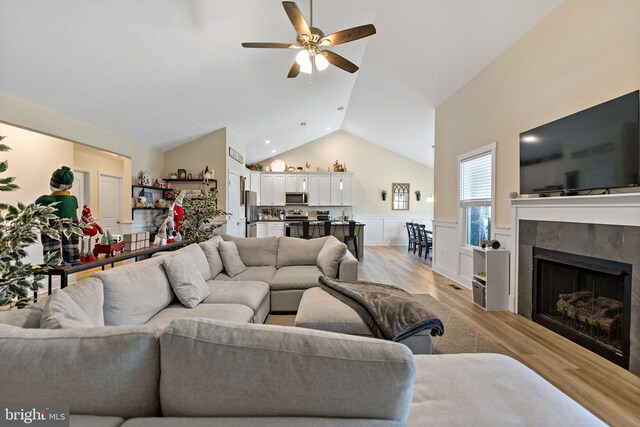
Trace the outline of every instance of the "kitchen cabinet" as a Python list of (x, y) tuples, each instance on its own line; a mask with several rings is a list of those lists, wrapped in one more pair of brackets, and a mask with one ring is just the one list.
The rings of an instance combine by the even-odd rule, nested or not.
[(324, 174), (310, 174), (308, 177), (308, 202), (309, 206), (331, 206), (331, 179), (330, 175)]
[(256, 232), (256, 237), (268, 237), (268, 223), (266, 222), (259, 222), (257, 223)]
[(267, 236), (270, 237), (277, 237), (284, 236), (285, 234), (285, 226), (284, 222), (272, 222), (268, 223), (268, 229)]
[(344, 174), (332, 174), (330, 179), (331, 193), (331, 206), (350, 206), (352, 203), (351, 191), (352, 183), (352, 174)]
[(304, 174), (300, 174), (296, 173), (297, 174), (285, 174), (285, 188), (286, 192), (308, 192), (308, 185), (307, 181), (308, 175)]
[(250, 191), (256, 192), (257, 194), (257, 204), (260, 205), (261, 200), (260, 196), (260, 192), (261, 174), (258, 172), (251, 172), (250, 175), (250, 183), (249, 187)]
[(260, 206), (285, 206), (285, 175), (281, 174), (262, 174), (260, 178)]

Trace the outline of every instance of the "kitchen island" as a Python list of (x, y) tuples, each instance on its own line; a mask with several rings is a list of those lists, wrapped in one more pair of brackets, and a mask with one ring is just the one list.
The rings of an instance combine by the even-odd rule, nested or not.
[[(349, 221), (331, 221), (331, 227), (330, 234), (334, 236), (343, 243), (344, 241), (344, 237), (349, 234)], [(303, 235), (303, 221), (285, 221), (285, 235), (292, 237), (299, 237)], [(313, 238), (319, 238), (325, 236), (324, 221), (319, 221), (309, 220), (309, 235)], [(355, 234), (358, 236), (358, 248), (360, 259), (364, 259), (364, 248), (365, 244), (364, 235), (364, 230), (365, 224), (357, 222)], [(350, 250), (355, 257), (353, 242), (349, 242), (348, 246)]]

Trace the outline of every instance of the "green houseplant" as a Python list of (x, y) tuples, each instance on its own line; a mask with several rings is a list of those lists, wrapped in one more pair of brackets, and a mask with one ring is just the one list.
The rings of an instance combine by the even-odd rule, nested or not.
[[(30, 303), (30, 292), (35, 292), (42, 287), (41, 282), (44, 278), (44, 273), (50, 268), (47, 264), (53, 260), (55, 254), (49, 253), (44, 258), (44, 265), (33, 265), (24, 261), (27, 254), (25, 248), (38, 242), (37, 232), (44, 234), (55, 240), (60, 240), (60, 234), (48, 225), (50, 220), (59, 220), (64, 226), (64, 232), (68, 237), (72, 234), (82, 234), (82, 230), (69, 220), (60, 219), (55, 215), (56, 205), (44, 206), (33, 204), (26, 205), (19, 202), (15, 206), (5, 203), (0, 203), (0, 306), (9, 306), (24, 307)], [(15, 177), (0, 178), (0, 191), (5, 192), (17, 190), (19, 186), (14, 183)], [(8, 168), (8, 161), (0, 162), (0, 173), (6, 172)], [(0, 143), (0, 151), (7, 151), (11, 149), (6, 145)], [(0, 136), (0, 142), (6, 137)]]
[(217, 190), (211, 190), (205, 196), (192, 198), (186, 197), (183, 202), (184, 214), (181, 224), (182, 235), (186, 238), (199, 243), (207, 240), (213, 237), (215, 229), (222, 227), (223, 223), (212, 223), (216, 218), (227, 214), (228, 213), (218, 208), (217, 203)]

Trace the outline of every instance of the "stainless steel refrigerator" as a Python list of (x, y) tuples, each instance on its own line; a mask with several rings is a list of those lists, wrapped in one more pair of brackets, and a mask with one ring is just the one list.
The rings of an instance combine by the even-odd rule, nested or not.
[(245, 204), (246, 226), (246, 237), (257, 237), (257, 224), (258, 214), (257, 197), (257, 193), (252, 191), (245, 191)]

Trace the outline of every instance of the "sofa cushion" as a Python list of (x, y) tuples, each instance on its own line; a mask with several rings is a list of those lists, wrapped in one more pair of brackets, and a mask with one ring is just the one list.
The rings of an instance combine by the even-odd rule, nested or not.
[(177, 319), (200, 318), (225, 320), (243, 323), (247, 323), (251, 322), (254, 314), (253, 310), (246, 305), (236, 304), (201, 304), (191, 309), (187, 308), (180, 304), (176, 303), (169, 306), (157, 314), (145, 324), (148, 326), (161, 329), (166, 328), (173, 320)]
[(207, 259), (209, 265), (210, 273), (211, 274), (210, 278), (214, 278), (220, 273), (224, 270), (224, 267), (219, 253), (218, 246), (221, 241), (223, 241), (220, 236), (214, 236), (214, 237), (204, 242), (201, 242), (200, 245)]
[(209, 280), (213, 277), (211, 271), (208, 260), (201, 246), (196, 243), (194, 243), (174, 251), (164, 251), (153, 254), (152, 257), (170, 257), (188, 254), (192, 259), (195, 264), (197, 271), (199, 271), (205, 281)]
[(240, 256), (243, 262), (247, 267), (256, 266), (269, 266), (276, 267), (277, 263), (278, 237), (245, 238), (225, 235), (222, 237), (226, 241), (231, 241), (235, 242)]
[(337, 276), (340, 262), (348, 250), (346, 245), (335, 238), (329, 238), (319, 253), (317, 259), (317, 265), (322, 270), (323, 274), (334, 280)]
[(306, 239), (287, 237), (283, 236), (278, 238), (278, 250), (277, 263), (278, 267), (300, 265), (316, 265), (318, 254), (326, 242), (327, 237), (312, 239)]
[(162, 256), (122, 266), (93, 274), (103, 282), (104, 296), (104, 315), (105, 325), (111, 326), (143, 324), (161, 310), (172, 302), (174, 295), (164, 270)]
[(42, 313), (42, 308), (31, 306), (19, 309), (14, 308), (4, 311), (0, 311), (0, 324), (13, 326), (23, 328), (40, 328), (40, 321)]
[(94, 278), (86, 278), (63, 289), (56, 290), (52, 295), (45, 299), (42, 311), (42, 317), (40, 323), (40, 328), (53, 329), (80, 327), (100, 327), (104, 326), (104, 320), (103, 305), (104, 299), (102, 282), (98, 279)]
[(236, 417), (281, 416), (306, 417), (358, 418), (405, 421), (408, 414), (415, 372), (413, 357), (404, 345), (374, 339), (296, 328), (205, 320), (175, 320), (161, 335), (161, 363), (160, 396), (163, 415), (170, 417), (183, 416), (195, 417), (218, 416)]
[(314, 265), (308, 266), (291, 266), (279, 268), (272, 279), (271, 286), (272, 290), (295, 289), (308, 289), (312, 287), (318, 286), (318, 280), (322, 273), (318, 267)]
[(268, 284), (260, 281), (231, 281), (211, 280), (207, 282), (211, 294), (202, 302), (206, 304), (218, 304), (222, 303), (241, 304), (250, 307), (254, 312), (257, 311), (265, 297), (269, 294), (270, 289)]
[(75, 427), (119, 427), (126, 421), (121, 417), (104, 416), (82, 415), (70, 414), (69, 419), (69, 425)]
[(389, 420), (358, 419), (348, 418), (321, 418), (299, 417), (231, 417), (227, 418), (221, 417), (164, 417), (160, 418), (139, 418), (128, 420), (123, 424), (123, 427), (174, 427), (178, 426), (183, 427), (262, 427), (317, 427), (405, 427), (403, 423)]
[(241, 273), (233, 277), (231, 277), (224, 273), (219, 274), (214, 280), (237, 281), (261, 281), (267, 283), (271, 283), (276, 273), (276, 268), (268, 266), (262, 266), (260, 267), (248, 267)]
[[(195, 307), (207, 297), (210, 291), (191, 254), (187, 252), (183, 252), (164, 259), (163, 263), (167, 275), (178, 300), (185, 306), (191, 308)], [(207, 270), (209, 269), (207, 262), (206, 264)], [(202, 252), (198, 245), (198, 250)]]
[(150, 328), (142, 326), (102, 328), (48, 330), (24, 329), (0, 325), (0, 359), (2, 363), (0, 370), (0, 401), (4, 404), (12, 403), (39, 402), (66, 404), (74, 414), (112, 416), (126, 418), (159, 415), (159, 347), (157, 337)]
[(78, 304), (66, 293), (62, 289), (58, 289), (49, 297), (43, 309), (40, 323), (40, 327), (44, 329), (90, 328), (94, 326), (91, 320)]
[(246, 270), (246, 267), (239, 255), (237, 245), (233, 242), (220, 242), (218, 248), (222, 259), (226, 274), (233, 277), (241, 273)]
[[(415, 356), (416, 369), (417, 373), (414, 388), (414, 393), (408, 425), (417, 427), (425, 425), (426, 419), (431, 425), (472, 426), (520, 425), (543, 426), (605, 426), (602, 422), (570, 398), (523, 364), (507, 356), (495, 354), (451, 354), (443, 355)], [(463, 403), (465, 410), (460, 410)]]

